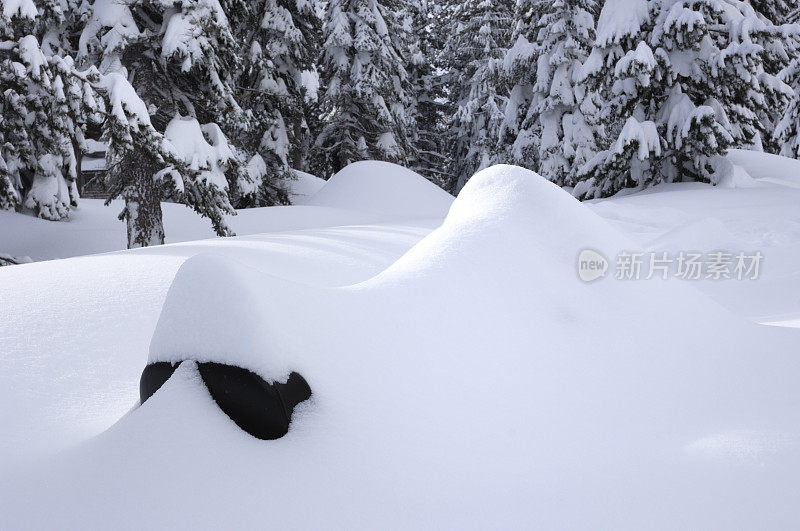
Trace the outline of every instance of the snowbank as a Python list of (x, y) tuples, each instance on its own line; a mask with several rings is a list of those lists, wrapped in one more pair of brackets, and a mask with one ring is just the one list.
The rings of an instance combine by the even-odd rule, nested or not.
[[(796, 353), (800, 331), (755, 325), (734, 316), (685, 283), (663, 282), (579, 281), (575, 271), (577, 254), (587, 246), (608, 256), (632, 243), (595, 210), (530, 171), (497, 165), (471, 178), (442, 224), (398, 259), (383, 262), (384, 271), (348, 286), (312, 281), (344, 258), (320, 260), (318, 270), (291, 279), (275, 272), (281, 261), (303, 262), (293, 254), (304, 246), (323, 249), (331, 243), (324, 230), (261, 236), (275, 245), (258, 258), (227, 249), (218, 256), (198, 256), (185, 263), (174, 279), (156, 327), (154, 310), (178, 259), (164, 276), (155, 255), (125, 253), (125, 267), (108, 280), (106, 261), (124, 256), (91, 258), (73, 272), (86, 292), (71, 298), (45, 290), (35, 303), (49, 319), (27, 316), (35, 336), (10, 336), (11, 388), (0, 388), (5, 425), (13, 435), (23, 429), (56, 445), (69, 430), (83, 429), (84, 441), (52, 458), (37, 455), (31, 464), (0, 452), (0, 512), (9, 526), (242, 527), (271, 526), (298, 528), (440, 527), (641, 528), (785, 528), (797, 525), (795, 493), (800, 486), (800, 360)], [(108, 430), (84, 418), (88, 409), (109, 422), (108, 402), (120, 388), (132, 398), (153, 326), (150, 360), (205, 356), (250, 368), (271, 380), (292, 369), (304, 375), (315, 395), (296, 413), (288, 436), (275, 441), (258, 441), (244, 434), (214, 405), (189, 363), (142, 406), (131, 411)], [(80, 335), (59, 327), (81, 306), (128, 341), (84, 325)], [(24, 282), (0, 296), (17, 302), (0, 317), (0, 325), (18, 330), (21, 291), (42, 291)], [(158, 286), (135, 294), (147, 303), (130, 305), (131, 296), (109, 297), (110, 287), (138, 290), (148, 282)], [(8, 268), (17, 276), (29, 268), (56, 271), (66, 262)], [(375, 242), (354, 239), (349, 249), (373, 250), (391, 229)], [(366, 273), (375, 257), (371, 254), (358, 261)], [(135, 332), (123, 332), (123, 315), (134, 323)], [(45, 322), (56, 323), (55, 333), (46, 333)], [(40, 412), (50, 407), (57, 422)], [(144, 261), (138, 274), (129, 266)]]
[(796, 188), (800, 188), (800, 161), (793, 159), (776, 155), (739, 149), (731, 149), (727, 157), (732, 163), (741, 167), (751, 176), (757, 180)]
[(759, 322), (797, 322), (800, 327), (800, 276), (797, 265), (800, 260), (800, 161), (753, 151), (731, 150), (727, 158), (732, 164), (732, 174), (717, 186), (698, 183), (662, 184), (643, 192), (587, 202), (588, 206), (634, 242), (637, 250), (661, 252), (699, 251), (706, 253), (724, 250), (735, 253), (760, 251), (764, 256), (763, 267), (758, 281), (697, 281), (690, 284), (738, 314)]
[[(0, 251), (17, 256), (29, 256), (36, 261), (58, 259), (123, 250), (126, 244), (125, 225), (116, 218), (124, 205), (123, 201), (114, 200), (108, 208), (101, 200), (81, 199), (79, 207), (71, 211), (71, 219), (60, 222), (45, 221), (31, 216), (0, 210)], [(375, 213), (327, 207), (295, 206), (257, 208), (238, 210), (236, 216), (226, 216), (225, 220), (239, 237), (223, 240), (216, 236), (209, 222), (185, 206), (172, 203), (162, 203), (166, 238), (169, 244), (198, 240), (208, 240), (208, 245), (225, 245), (225, 241), (233, 245), (243, 237), (260, 233), (343, 226), (381, 224), (391, 218)], [(173, 247), (169, 245), (164, 250), (152, 249), (132, 252), (157, 253), (166, 252)], [(407, 225), (418, 226), (418, 222), (409, 218)], [(435, 222), (423, 224), (427, 226), (436, 226)]]
[(286, 182), (290, 191), (290, 197), (293, 204), (303, 204), (307, 199), (317, 193), (325, 184), (325, 180), (305, 172), (298, 170), (292, 170), (296, 179), (288, 180)]
[[(270, 349), (272, 323), (265, 321), (259, 309), (263, 305), (258, 296), (266, 282), (262, 273), (220, 256), (202, 254), (189, 259), (178, 272), (170, 288), (150, 346), (149, 362), (194, 360), (201, 362), (224, 362), (259, 372), (271, 381), (291, 373), (290, 360), (285, 360), (274, 369), (283, 351)], [(283, 299), (274, 294), (270, 297), (274, 303), (282, 303)]]
[[(398, 218), (412, 220), (411, 225), (418, 225), (417, 218), (443, 219), (453, 198), (414, 172), (389, 163), (365, 162), (351, 165), (327, 182), (309, 174), (296, 171), (297, 180), (286, 180), (294, 206), (245, 209), (237, 211), (237, 216), (225, 216), (225, 221), (237, 235), (242, 236), (261, 233), (313, 228), (397, 222)], [(58, 223), (50, 222), (0, 209), (0, 252), (16, 256), (29, 256), (36, 261), (70, 257), (121, 250), (126, 246), (125, 225), (116, 218), (123, 207), (123, 201), (113, 201), (109, 208), (101, 200), (81, 199), (78, 208), (71, 211), (70, 219)], [(162, 203), (167, 243), (217, 238), (209, 222), (184, 206), (171, 203)], [(199, 162), (216, 167), (219, 159), (216, 147), (206, 144), (209, 158)], [(201, 135), (198, 142), (206, 142)]]
[[(511, 167), (493, 167), (471, 178), (442, 225), (376, 278), (345, 288), (310, 287), (281, 280), (226, 258), (197, 257), (184, 265), (170, 291), (151, 348), (151, 360), (174, 355), (210, 356), (252, 368), (271, 380), (288, 367), (304, 374), (315, 393), (311, 403), (297, 413), (289, 435), (270, 444), (248, 439), (210, 403), (190, 367), (108, 431), (40, 469), (52, 479), (39, 498), (28, 497), (38, 475), (27, 470), (12, 499), (36, 499), (60, 522), (106, 522), (247, 526), (270, 520), (276, 526), (315, 528), (330, 522), (353, 528), (389, 522), (401, 528), (427, 525), (579, 527), (591, 524), (612, 527), (692, 524), (703, 528), (794, 523), (794, 501), (784, 494), (797, 488), (800, 361), (794, 352), (800, 334), (743, 323), (689, 287), (658, 282), (627, 284), (607, 279), (588, 285), (577, 279), (574, 268), (577, 251), (586, 245), (607, 253), (627, 240), (584, 205), (531, 172)], [(8, 505), (12, 523), (26, 502)], [(89, 500), (91, 510), (78, 514), (71, 508)]]
[(385, 215), (407, 217), (444, 217), (453, 200), (451, 196), (415, 172), (391, 163), (375, 161), (360, 161), (349, 165), (330, 178), (318, 193), (303, 202), (305, 205), (330, 206), (368, 212), (378, 212)]
[(495, 277), (499, 261), (507, 261), (515, 270), (524, 264), (525, 283), (531, 283), (532, 279), (566, 275), (570, 283), (576, 279), (575, 262), (580, 250), (589, 247), (607, 252), (626, 247), (626, 239), (603, 220), (554, 184), (529, 171), (515, 166), (497, 165), (476, 174), (458, 196), (442, 226), (420, 243), (376, 280), (397, 275), (408, 275), (413, 270), (419, 270), (473, 267), (477, 264), (484, 264), (479, 275)]

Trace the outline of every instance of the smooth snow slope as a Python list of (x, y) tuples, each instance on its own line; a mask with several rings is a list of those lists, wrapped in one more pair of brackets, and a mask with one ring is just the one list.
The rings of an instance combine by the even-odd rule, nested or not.
[[(186, 259), (200, 253), (216, 252), (285, 279), (322, 286), (336, 286), (354, 283), (379, 273), (442, 221), (390, 217), (330, 207), (291, 206), (249, 210), (233, 219), (270, 233), (190, 242), (51, 262), (0, 268), (0, 377), (0, 423), (6, 427), (0, 437), (0, 468), (21, 457), (63, 448), (106, 429), (128, 410), (138, 397), (138, 377), (147, 358), (147, 349), (165, 296), (178, 268)], [(65, 225), (14, 214), (15, 219), (44, 223), (48, 227)], [(67, 234), (73, 249), (80, 231)], [(193, 214), (191, 219), (199, 223), (206, 222)]]
[[(58, 259), (120, 250), (126, 247), (125, 225), (116, 218), (124, 206), (124, 201), (116, 200), (106, 207), (101, 199), (81, 199), (78, 208), (71, 211), (69, 220), (53, 222), (0, 209), (0, 252), (15, 256), (27, 256), (36, 261)], [(238, 210), (236, 216), (226, 216), (226, 222), (238, 236), (297, 229), (373, 223), (387, 220), (389, 216), (356, 210), (326, 207), (301, 208), (293, 207), (269, 207)], [(166, 242), (171, 243), (205, 239), (217, 239), (209, 221), (199, 216), (187, 206), (171, 203), (162, 203)], [(321, 189), (326, 181), (302, 172), (295, 172), (297, 179), (286, 181), (294, 205), (301, 205)], [(368, 175), (385, 172), (385, 167), (381, 163), (375, 167), (367, 166), (364, 170)], [(428, 182), (425, 193), (439, 197), (441, 192)], [(399, 208), (399, 216), (406, 218), (410, 216)], [(417, 193), (423, 192), (417, 186)], [(417, 175), (420, 181), (425, 179)]]
[(431, 183), (415, 172), (391, 163), (372, 161), (359, 161), (351, 164), (330, 178), (320, 190), (310, 198), (302, 202), (306, 205), (335, 207), (377, 213), (384, 215), (406, 217), (410, 215), (422, 218), (443, 218), (453, 200), (452, 196), (437, 187), (432, 187)]
[(291, 191), (291, 199), (293, 204), (303, 204), (304, 201), (318, 192), (325, 184), (325, 180), (305, 172), (298, 170), (293, 170), (295, 178), (288, 183)]
[[(588, 206), (634, 242), (629, 251), (668, 252), (674, 258), (679, 251), (698, 251), (706, 253), (722, 250), (731, 253), (760, 251), (764, 257), (759, 279), (755, 281), (690, 281), (691, 286), (699, 289), (736, 313), (759, 322), (781, 321), (800, 327), (800, 199), (800, 161), (767, 154), (732, 149), (728, 158), (734, 164), (740, 185), (728, 188), (697, 183), (677, 183), (660, 185), (640, 193), (587, 202)], [(670, 284), (684, 282), (673, 279)]]
[[(314, 389), (312, 401), (296, 414), (289, 435), (277, 441), (258, 441), (241, 432), (212, 402), (189, 363), (142, 407), (133, 410), (110, 429), (49, 459), (6, 467), (0, 499), (3, 527), (195, 527), (372, 528), (379, 527), (552, 528), (791, 528), (800, 524), (795, 508), (799, 479), (800, 331), (749, 324), (686, 285), (654, 282), (623, 283), (608, 279), (587, 285), (575, 278), (575, 256), (587, 244), (609, 255), (631, 243), (592, 211), (532, 172), (500, 165), (475, 176), (462, 191), (443, 224), (377, 276), (350, 286), (301, 283), (265, 273), (269, 264), (238, 260), (234, 253), (195, 256), (181, 268), (169, 292), (150, 347), (150, 359), (210, 359), (238, 363), (272, 379), (298, 369)], [(111, 365), (143, 365), (145, 355), (123, 347), (106, 354)], [(110, 389), (100, 389), (83, 404), (104, 408)], [(40, 352), (43, 367), (61, 365), (63, 354)], [(57, 441), (67, 427), (53, 422), (46, 434)], [(25, 424), (11, 414), (11, 426)], [(69, 395), (59, 384), (53, 392)]]

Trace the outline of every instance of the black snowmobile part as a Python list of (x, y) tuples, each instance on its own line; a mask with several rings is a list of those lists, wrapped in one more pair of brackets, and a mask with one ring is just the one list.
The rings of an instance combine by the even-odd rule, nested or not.
[[(258, 375), (246, 369), (234, 366), (210, 362), (197, 364), (203, 381), (211, 396), (223, 412), (242, 429), (251, 435), (262, 440), (273, 440), (284, 436), (288, 431), (295, 405), (310, 398), (312, 392), (306, 380), (298, 373), (292, 372), (285, 383), (276, 382), (268, 383)], [(172, 375), (180, 363), (174, 365), (168, 362), (156, 362), (145, 367), (140, 380), (140, 399), (142, 404), (159, 389)]]

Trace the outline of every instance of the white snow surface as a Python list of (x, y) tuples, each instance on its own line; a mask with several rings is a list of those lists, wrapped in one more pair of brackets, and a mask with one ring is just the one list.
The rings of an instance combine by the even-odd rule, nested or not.
[(758, 281), (689, 282), (695, 287), (738, 314), (758, 322), (800, 326), (800, 271), (797, 266), (800, 261), (800, 161), (752, 151), (731, 150), (727, 160), (733, 164), (733, 174), (718, 186), (695, 183), (662, 184), (646, 191), (628, 195), (621, 194), (609, 199), (588, 202), (589, 207), (634, 241), (634, 250), (677, 253), (681, 251), (714, 252), (720, 250), (751, 252), (761, 251), (765, 257)]
[[(0, 268), (0, 370), (5, 382), (0, 388), (0, 523), (6, 528), (219, 527), (358, 528), (796, 528), (796, 493), (800, 487), (800, 329), (757, 325), (738, 297), (768, 305), (790, 300), (748, 293), (764, 286), (794, 286), (800, 238), (800, 191), (772, 180), (765, 165), (793, 167), (758, 154), (735, 153), (731, 160), (761, 186), (724, 188), (676, 183), (643, 193), (583, 204), (534, 173), (511, 166), (492, 166), (472, 178), (453, 203), (425, 180), (387, 164), (363, 163), (345, 168), (302, 206), (253, 210), (252, 221), (261, 220), (262, 234)], [(143, 406), (137, 407), (138, 377), (147, 360), (210, 359), (246, 366), (268, 379), (282, 379), (292, 369), (304, 374), (315, 394), (296, 411), (289, 434), (277, 441), (259, 441), (242, 432), (215, 405), (189, 361)], [(574, 272), (577, 254), (587, 247), (611, 257), (621, 249), (690, 245), (691, 249), (746, 244), (760, 247), (770, 268), (747, 289), (721, 283), (666, 281), (623, 282), (608, 278), (584, 285)]]
[(304, 205), (325, 206), (332, 206), (393, 216), (428, 218), (442, 218), (446, 213), (453, 199), (449, 194), (434, 186), (422, 176), (410, 170), (388, 162), (360, 161), (349, 165), (331, 177), (321, 189), (312, 197), (304, 201)]
[(287, 184), (290, 190), (291, 198), (293, 204), (303, 204), (305, 200), (311, 197), (319, 191), (325, 184), (325, 180), (303, 171), (297, 170), (292, 170), (296, 179), (289, 180)]

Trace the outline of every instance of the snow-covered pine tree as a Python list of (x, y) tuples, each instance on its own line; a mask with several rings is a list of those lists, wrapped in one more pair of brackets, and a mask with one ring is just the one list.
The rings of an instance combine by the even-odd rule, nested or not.
[(126, 221), (127, 248), (141, 247), (164, 244), (164, 235), (161, 201), (164, 196), (162, 181), (153, 177), (168, 164), (165, 158), (163, 135), (159, 134), (152, 125), (147, 107), (137, 95), (122, 73), (112, 72), (103, 76), (103, 88), (110, 104), (109, 114), (104, 126), (104, 138), (108, 144), (107, 159), (107, 181), (110, 200), (119, 197), (125, 200), (125, 206), (118, 219)]
[(504, 118), (504, 106), (505, 100), (501, 69), (512, 30), (513, 0), (466, 0), (455, 5), (450, 16), (444, 53), (447, 63), (445, 78), (449, 86), (452, 109), (447, 126), (449, 153), (452, 161), (450, 191), (457, 194), (475, 172), (497, 162), (499, 138)]
[(40, 218), (59, 220), (68, 217), (71, 206), (77, 206), (76, 164), (80, 151), (85, 148), (83, 130), (98, 110), (90, 85), (72, 75), (74, 68), (72, 58), (60, 56), (65, 18), (60, 2), (42, 1), (37, 4), (30, 0), (2, 0), (0, 15), (0, 145), (0, 208), (29, 208)]
[(245, 195), (239, 206), (288, 203), (288, 198), (281, 184), (282, 180), (290, 177), (290, 168), (306, 169), (311, 133), (305, 105), (305, 90), (302, 79), (303, 72), (313, 69), (320, 38), (320, 22), (314, 9), (315, 3), (309, 0), (262, 0), (254, 3), (244, 3), (241, 11), (233, 11), (231, 19), (235, 35), (248, 45), (243, 52), (243, 67), (238, 83), (241, 94), (239, 100), (249, 117), (250, 128), (231, 140), (248, 153), (253, 154), (248, 166), (254, 182), (254, 193)]
[[(777, 78), (778, 65), (786, 64), (793, 45), (786, 49), (783, 43), (792, 43), (796, 37), (796, 29), (776, 26), (756, 12), (748, 3), (735, 0), (670, 0), (665, 3), (660, 12), (651, 41), (654, 48), (660, 46), (668, 53), (675, 73), (684, 90), (697, 103), (704, 103), (721, 109), (715, 109), (717, 118), (733, 137), (733, 147), (761, 149), (771, 137), (777, 110), (784, 108), (792, 96), (791, 89)], [(690, 33), (694, 33), (699, 50), (690, 50), (680, 40)], [(700, 73), (689, 72), (685, 65), (688, 54), (701, 69)], [(698, 30), (694, 20), (704, 28)]]
[(538, 124), (534, 121), (527, 129), (522, 126), (529, 114), (535, 115), (535, 110), (531, 110), (533, 91), (536, 80), (538, 50), (537, 45), (539, 23), (545, 11), (552, 3), (545, 0), (517, 0), (514, 15), (513, 32), (510, 40), (511, 44), (505, 55), (503, 75), (509, 90), (509, 96), (505, 108), (505, 114), (500, 133), (501, 156), (507, 161), (523, 167), (538, 170), (539, 166), (539, 153), (538, 146), (541, 132), (535, 128)]
[(407, 38), (402, 48), (413, 96), (409, 108), (414, 128), (406, 132), (410, 142), (409, 167), (443, 188), (449, 180), (446, 171), (447, 163), (443, 138), (444, 107), (442, 104), (444, 96), (444, 87), (439, 73), (444, 39), (442, 25), (444, 6), (427, 0), (409, 0), (403, 4), (398, 19), (404, 25), (402, 34)]
[[(227, 136), (233, 138), (250, 127), (248, 117), (237, 101), (236, 76), (241, 66), (240, 48), (224, 9), (218, 0), (183, 0), (179, 2), (151, 2), (147, 0), (133, 0), (128, 6), (140, 31), (134, 40), (129, 38), (121, 55), (121, 64), (127, 71), (127, 77), (139, 97), (147, 104), (153, 124), (161, 132), (176, 115), (195, 117), (200, 123), (216, 123)], [(229, 10), (236, 10), (235, 0), (229, 0), (226, 4)], [(231, 184), (236, 185), (235, 175), (231, 175)]]
[(794, 95), (789, 104), (783, 113), (775, 128), (774, 134), (774, 138), (779, 148), (779, 154), (787, 157), (796, 158), (800, 158), (800, 58), (795, 58), (780, 74), (780, 79), (792, 88)]
[(119, 71), (122, 67), (122, 56), (130, 43), (134, 42), (142, 36), (128, 3), (115, 0), (83, 0), (74, 11), (71, 31), (78, 34), (77, 47), (75, 51), (76, 64), (83, 69), (94, 65), (100, 72)]
[(789, 22), (788, 15), (798, 8), (797, 2), (790, 0), (750, 0), (750, 3), (756, 11), (762, 14), (774, 24), (784, 24)]
[(507, 54), (505, 62), (511, 88), (504, 125), (503, 138), (511, 137), (509, 158), (516, 164), (531, 168), (560, 185), (572, 184), (573, 168), (581, 166), (596, 153), (598, 131), (591, 123), (591, 117), (596, 111), (593, 100), (585, 97), (585, 88), (577, 82), (582, 64), (589, 54), (594, 38), (594, 23), (593, 12), (596, 8), (595, 0), (524, 0), (518, 3), (515, 16), (517, 20), (513, 45)]
[[(782, 79), (782, 71), (787, 68), (800, 51), (800, 26), (788, 23), (789, 19), (788, 11), (779, 10), (768, 17), (756, 9), (754, 17), (758, 22), (749, 28), (750, 36), (754, 43), (764, 49), (759, 56), (763, 63), (763, 68), (766, 73), (778, 79)], [(774, 87), (765, 93), (766, 104), (756, 110), (759, 121), (764, 127), (761, 138), (763, 150), (770, 153), (779, 153), (782, 149), (775, 133), (775, 125), (780, 121), (794, 97), (783, 88), (776, 86), (774, 80), (770, 77), (764, 81), (767, 87)], [(770, 16), (776, 17), (775, 23), (771, 22)]]
[[(128, 247), (163, 243), (160, 200), (167, 199), (182, 202), (210, 219), (218, 235), (231, 234), (222, 217), (234, 212), (229, 198), (255, 192), (243, 152), (230, 146), (226, 138), (235, 138), (249, 131), (251, 114), (242, 109), (237, 100), (237, 78), (242, 66), (240, 47), (222, 5), (216, 0), (185, 0), (177, 3), (136, 0), (123, 4), (109, 0), (95, 0), (93, 4), (83, 5), (85, 25), (79, 39), (79, 59), (84, 65), (97, 64), (104, 77), (104, 90), (113, 110), (103, 133), (109, 144), (107, 181), (111, 197), (124, 197), (127, 206), (120, 216), (128, 222)], [(233, 13), (241, 12), (245, 3), (238, 0), (226, 0), (226, 8)]]
[(748, 4), (734, 0), (607, 0), (599, 17), (595, 47), (583, 67), (583, 75), (607, 103), (599, 116), (610, 135), (607, 147), (579, 170), (580, 181), (573, 192), (580, 197), (608, 196), (626, 187), (645, 187), (662, 181), (697, 180), (715, 183), (729, 167), (723, 156), (729, 146), (760, 147), (761, 139), (768, 129), (760, 117), (766, 115), (771, 102), (779, 102), (788, 96), (788, 87), (764, 70), (763, 49), (755, 39), (770, 29)]
[[(318, 137), (324, 125), (321, 109), (322, 90), (320, 86), (320, 73), (316, 62), (309, 71), (304, 72), (303, 77), (304, 81), (303, 96), (303, 114), (308, 128), (304, 135), (293, 146), (293, 150), (299, 154), (300, 160), (292, 167), (314, 175), (325, 176), (330, 174), (330, 170), (326, 165), (326, 158), (319, 155), (316, 143)], [(321, 55), (321, 44), (315, 55), (318, 64)]]
[(170, 121), (163, 133), (158, 132), (153, 125), (146, 105), (121, 73), (109, 73), (102, 77), (100, 87), (108, 102), (108, 113), (104, 128), (104, 138), (110, 147), (107, 153), (109, 200), (121, 196), (125, 201), (125, 207), (119, 217), (127, 223), (128, 248), (164, 244), (164, 233), (161, 205), (163, 198), (188, 205), (201, 215), (210, 219), (216, 232), (221, 235), (233, 235), (224, 220), (224, 214), (235, 214), (228, 197), (228, 185), (225, 175), (230, 165), (238, 162), (223, 133), (216, 124), (200, 125), (196, 119), (177, 116)]
[[(321, 104), (323, 123), (317, 142), (326, 166), (334, 173), (352, 161), (371, 159), (406, 163), (410, 147), (405, 131), (412, 126), (408, 109), (411, 98), (408, 76), (397, 48), (397, 43), (403, 40), (396, 34), (403, 29), (394, 23), (393, 3), (376, 0), (329, 0), (323, 23), (323, 53), (320, 67), (323, 89)], [(387, 24), (391, 22), (395, 36), (394, 40)]]

